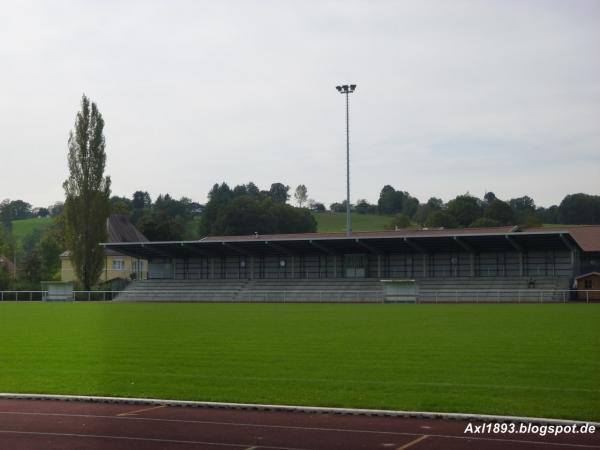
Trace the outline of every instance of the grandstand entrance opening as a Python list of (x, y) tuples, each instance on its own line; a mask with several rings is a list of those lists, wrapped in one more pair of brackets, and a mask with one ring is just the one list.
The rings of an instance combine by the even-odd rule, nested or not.
[(365, 278), (367, 273), (367, 263), (368, 259), (366, 254), (345, 254), (344, 258), (345, 278)]

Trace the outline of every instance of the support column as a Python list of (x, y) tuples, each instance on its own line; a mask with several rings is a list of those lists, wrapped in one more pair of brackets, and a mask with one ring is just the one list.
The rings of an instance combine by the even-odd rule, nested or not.
[(470, 275), (471, 277), (475, 277), (475, 254), (473, 253), (469, 253), (470, 257)]
[(513, 248), (518, 251), (519, 267), (519, 273), (520, 277), (525, 275), (524, 264), (524, 251), (523, 247), (514, 240), (511, 236), (507, 235), (505, 235), (506, 240), (510, 243)]
[(379, 253), (377, 256), (377, 276), (380, 280), (381, 278), (381, 256)]
[(518, 268), (519, 276), (525, 276), (525, 272), (524, 267), (525, 266), (524, 261), (524, 252), (520, 251), (517, 252), (518, 262)]

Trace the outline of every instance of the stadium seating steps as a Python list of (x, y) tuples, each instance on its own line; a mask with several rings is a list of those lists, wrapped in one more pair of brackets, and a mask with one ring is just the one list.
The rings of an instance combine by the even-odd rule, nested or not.
[[(257, 279), (253, 280), (235, 279), (218, 280), (214, 279), (190, 280), (140, 280), (131, 283), (117, 296), (116, 300), (127, 301), (162, 301), (187, 302), (191, 301), (238, 302), (260, 301), (267, 302), (382, 302), (384, 295), (383, 286), (380, 279)], [(481, 277), (469, 278), (428, 278), (417, 280), (419, 298), (426, 302), (479, 301), (483, 302), (504, 301), (560, 301), (565, 299), (564, 294), (552, 291), (568, 289), (568, 279), (557, 277)]]

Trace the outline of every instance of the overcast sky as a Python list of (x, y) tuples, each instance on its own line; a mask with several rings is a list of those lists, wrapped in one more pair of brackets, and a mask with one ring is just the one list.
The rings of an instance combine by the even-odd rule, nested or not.
[(332, 1), (96, 1), (1, 1), (0, 9), (0, 198), (22, 199), (41, 207), (65, 198), (61, 185), (67, 176), (67, 140), (83, 92), (96, 102), (104, 117), (108, 159), (106, 171), (112, 178), (113, 195), (130, 196), (136, 190), (148, 190), (154, 199), (161, 192), (202, 202), (214, 182), (243, 183), (253, 181), (265, 190), (277, 180), (293, 187), (305, 183), (310, 197), (327, 204), (345, 199), (345, 104), (335, 85), (355, 82), (359, 88), (350, 96), (352, 201), (362, 198), (375, 202), (384, 183), (409, 192), (424, 202), (432, 195), (446, 200), (467, 192), (481, 197), (488, 190), (505, 199), (528, 194), (545, 207), (559, 202), (568, 193), (600, 194), (600, 1)]

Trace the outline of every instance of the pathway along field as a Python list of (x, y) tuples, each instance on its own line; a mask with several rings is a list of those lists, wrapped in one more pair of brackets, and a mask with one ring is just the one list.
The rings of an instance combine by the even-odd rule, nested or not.
[[(565, 450), (600, 449), (600, 433), (573, 434), (509, 433), (464, 433), (470, 423), (466, 421), (281, 412), (161, 406), (50, 401), (12, 400), (0, 399), (0, 448), (27, 450), (113, 449), (134, 450), (238, 449), (243, 450), (357, 450), (361, 449), (420, 450), (459, 450), (463, 449), (516, 450)], [(471, 422), (472, 427), (481, 424), (476, 422)], [(520, 424), (514, 424), (516, 430), (520, 429)]]
[(600, 419), (600, 304), (470, 305), (184, 304), (42, 303), (0, 302), (0, 392), (18, 392), (146, 397), (214, 401), (478, 413), (588, 420)]

